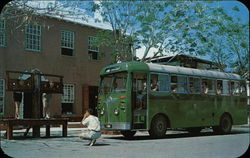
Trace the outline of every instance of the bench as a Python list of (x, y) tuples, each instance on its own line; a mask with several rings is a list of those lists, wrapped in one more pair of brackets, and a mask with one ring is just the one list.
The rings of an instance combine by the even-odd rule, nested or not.
[[(11, 140), (12, 138), (13, 140), (13, 127), (22, 125), (27, 126), (29, 127), (26, 132), (28, 132), (29, 128), (33, 127), (33, 136), (36, 137), (40, 137), (40, 126), (45, 125), (46, 125), (46, 137), (50, 137), (50, 126), (53, 125), (62, 125), (62, 135), (63, 137), (67, 137), (67, 129), (68, 119), (62, 118), (53, 118), (49, 119), (4, 119), (0, 120), (0, 124), (1, 126), (5, 126), (6, 128), (7, 139)], [(27, 133), (24, 135), (25, 136)]]

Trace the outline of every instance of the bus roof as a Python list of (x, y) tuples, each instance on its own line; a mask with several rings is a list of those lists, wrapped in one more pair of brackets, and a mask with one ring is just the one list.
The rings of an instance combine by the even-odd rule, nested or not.
[(149, 66), (149, 70), (152, 72), (157, 72), (168, 73), (184, 75), (198, 76), (202, 77), (211, 78), (225, 79), (236, 80), (241, 80), (243, 79), (239, 75), (231, 73), (218, 72), (218, 71), (205, 70), (189, 68), (177, 66), (164, 65), (148, 63), (146, 64)]
[(107, 66), (102, 69), (100, 74), (103, 75), (118, 72), (127, 71), (131, 72), (135, 71), (146, 72), (150, 72), (167, 73), (181, 75), (197, 76), (201, 77), (212, 78), (220, 79), (237, 80), (241, 80), (243, 79), (239, 75), (231, 73), (218, 72), (218, 71), (205, 70), (189, 68), (177, 66), (164, 65), (158, 64), (149, 63), (135, 62), (126, 62), (122, 63), (119, 63)]

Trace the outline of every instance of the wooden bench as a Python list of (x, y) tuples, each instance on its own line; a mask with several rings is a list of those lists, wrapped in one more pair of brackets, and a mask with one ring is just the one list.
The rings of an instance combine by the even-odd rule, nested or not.
[[(62, 135), (63, 137), (67, 137), (67, 129), (68, 119), (62, 118), (53, 118), (49, 119), (4, 119), (0, 120), (0, 125), (4, 126), (8, 129), (6, 129), (7, 139), (11, 140), (12, 138), (13, 140), (13, 127), (22, 125), (26, 126), (30, 128), (32, 127), (33, 129), (33, 134), (34, 137), (40, 137), (40, 126), (45, 125), (46, 125), (46, 137), (50, 137), (50, 126), (53, 125), (62, 125)], [(36, 130), (34, 130), (35, 129), (36, 127)], [(34, 131), (36, 131), (35, 133)], [(37, 130), (38, 132), (37, 134)]]

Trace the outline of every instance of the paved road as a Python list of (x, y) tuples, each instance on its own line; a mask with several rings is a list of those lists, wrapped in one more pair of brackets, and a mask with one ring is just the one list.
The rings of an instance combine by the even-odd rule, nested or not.
[[(119, 135), (112, 136), (108, 135), (104, 135), (98, 140), (96, 145), (91, 147), (87, 146), (88, 142), (80, 140), (77, 136), (81, 129), (69, 129), (67, 138), (58, 137), (50, 138), (32, 138), (25, 139), (21, 138), (16, 140), (8, 140), (1, 138), (1, 146), (5, 153), (16, 158), (93, 158), (122, 158), (126, 157), (131, 158), (166, 158), (164, 157), (173, 158), (216, 158), (233, 158), (238, 157), (245, 152), (249, 144), (249, 128), (237, 128), (233, 128), (232, 134), (226, 135), (214, 135), (209, 129), (203, 130), (201, 134), (197, 135), (191, 135), (185, 132), (172, 131), (168, 131), (166, 137), (162, 139), (151, 139), (146, 132), (138, 132), (135, 136), (133, 140), (127, 140)], [(51, 135), (59, 135), (59, 128), (54, 128)]]

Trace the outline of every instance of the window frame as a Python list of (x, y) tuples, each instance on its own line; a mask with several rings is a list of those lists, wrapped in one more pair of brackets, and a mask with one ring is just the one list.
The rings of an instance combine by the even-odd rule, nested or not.
[[(178, 74), (171, 74), (169, 75), (170, 79), (169, 77), (169, 84), (170, 82), (169, 86), (170, 84), (169, 88), (169, 92), (175, 94), (188, 94), (189, 93), (188, 88), (189, 84), (188, 80), (189, 82), (188, 78), (189, 76), (188, 75)], [(178, 86), (179, 88), (179, 82), (178, 78), (181, 77), (185, 77), (186, 79), (186, 92), (180, 92)], [(177, 81), (176, 85), (177, 83), (177, 91), (175, 92), (173, 92), (171, 82), (172, 84), (171, 79), (172, 76), (176, 76), (177, 78), (176, 77)]]
[[(66, 56), (70, 57), (75, 56), (75, 33), (74, 31), (66, 30), (60, 30), (60, 42), (61, 54), (62, 56)], [(62, 49), (67, 49), (72, 50), (72, 55), (70, 55), (62, 54)], [(72, 45), (72, 47), (70, 46), (65, 46), (68, 45)], [(69, 33), (69, 35), (67, 35), (65, 34)], [(71, 38), (72, 36), (72, 40)], [(64, 46), (63, 44), (64, 42)]]
[[(96, 38), (95, 36), (88, 36), (88, 52), (89, 60), (91, 60), (96, 61), (101, 60), (100, 52), (100, 48), (98, 47), (94, 47), (92, 43), (92, 40)], [(94, 59), (93, 57), (93, 53), (96, 53), (96, 57), (98, 58)], [(92, 49), (95, 48), (97, 49)]]
[[(61, 99), (61, 103), (70, 103), (74, 104), (75, 102), (75, 84), (67, 83), (65, 84), (63, 84), (63, 95), (62, 93)], [(67, 98), (64, 96), (69, 94), (66, 94), (64, 92), (68, 90), (68, 89), (65, 88), (73, 88), (71, 89), (73, 90), (69, 89), (71, 93), (72, 92), (73, 93), (68, 95), (70, 96), (69, 97), (67, 96), (69, 98)]]
[(93, 39), (97, 38), (94, 36), (88, 36), (88, 51), (96, 52), (99, 53), (100, 52), (99, 47), (95, 47), (98, 49), (92, 49), (93, 47), (92, 43), (91, 45)]
[[(230, 79), (222, 79), (222, 85), (223, 83), (222, 88), (222, 95), (228, 96), (231, 95), (231, 91), (230, 93), (231, 89), (231, 84), (230, 86), (231, 82), (230, 84)], [(228, 93), (224, 93), (224, 84), (226, 80), (228, 88)]]
[[(204, 77), (201, 77), (201, 92), (202, 94), (206, 94), (202, 92), (202, 81), (204, 79), (204, 80), (212, 80), (214, 83), (213, 84), (214, 84), (214, 92), (209, 92), (209, 89), (208, 89), (208, 93), (206, 95), (216, 95), (217, 92), (217, 86), (216, 86), (217, 85), (217, 79), (214, 78), (204, 78)], [(209, 87), (208, 88), (209, 88)]]
[[(188, 77), (188, 85), (187, 83), (188, 87), (188, 93), (191, 94), (202, 94), (201, 84), (202, 80), (202, 78), (198, 76), (186, 76)], [(199, 91), (197, 92), (191, 92), (190, 89), (190, 79), (189, 78), (195, 78), (199, 79)]]
[(3, 23), (3, 28), (2, 26), (1, 28), (2, 25), (0, 25), (0, 31), (0, 35), (4, 35), (2, 36), (3, 38), (3, 40), (0, 40), (0, 47), (6, 47), (7, 45), (7, 34), (6, 19), (5, 18), (1, 18), (0, 16), (0, 21), (3, 21), (1, 22), (0, 23), (0, 24)]
[[(236, 80), (230, 80), (230, 91), (230, 95), (235, 96), (240, 96), (241, 94), (241, 85), (240, 81)], [(238, 85), (238, 92), (235, 92), (235, 94), (232, 90), (232, 84), (231, 83), (234, 82), (234, 89), (235, 87), (235, 83), (239, 84)]]
[[(150, 72), (149, 75), (150, 76), (149, 79), (149, 87), (148, 88), (150, 92), (155, 93), (169, 93), (170, 91), (170, 74), (168, 73), (164, 73)], [(163, 75), (168, 77), (168, 81), (166, 85), (167, 85), (167, 89), (169, 90), (165, 91), (159, 90), (157, 91), (153, 91), (151, 87), (151, 83), (152, 85), (151, 81), (152, 77), (151, 79), (151, 75)]]
[[(28, 23), (30, 24), (25, 24), (24, 29), (25, 27), (24, 31), (25, 29), (25, 50), (36, 52), (41, 52), (42, 48), (42, 26), (40, 24), (36, 24)], [(33, 30), (35, 32), (39, 32), (36, 30), (38, 26), (40, 30), (39, 29), (40, 34), (38, 35), (33, 33), (33, 32), (31, 33), (27, 33), (27, 27), (29, 26), (35, 27), (33, 26), (37, 27), (36, 28), (35, 31)], [(34, 45), (29, 43), (29, 45), (27, 41), (29, 41), (29, 42), (34, 40), (33, 36), (38, 37), (38, 45)], [(28, 45), (31, 46), (38, 46), (39, 49), (29, 48), (28, 49)], [(33, 38), (28, 39), (30, 38), (27, 36), (31, 36)]]

